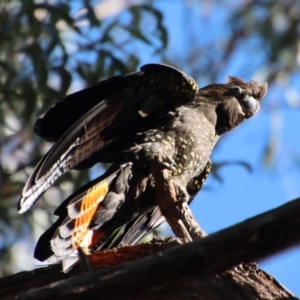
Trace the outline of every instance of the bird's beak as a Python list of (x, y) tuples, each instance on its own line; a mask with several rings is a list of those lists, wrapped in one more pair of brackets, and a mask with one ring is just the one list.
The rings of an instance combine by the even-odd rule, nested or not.
[(258, 100), (257, 100), (252, 96), (245, 96), (243, 99), (239, 100), (242, 110), (245, 115), (246, 120), (256, 114), (259, 110), (260, 108), (260, 104)]

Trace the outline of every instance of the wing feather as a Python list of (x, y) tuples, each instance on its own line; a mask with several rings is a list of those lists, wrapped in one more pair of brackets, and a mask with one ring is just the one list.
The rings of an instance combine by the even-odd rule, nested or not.
[[(138, 124), (140, 120), (158, 111), (166, 106), (175, 108), (185, 102), (189, 102), (198, 93), (198, 85), (187, 75), (169, 66), (150, 64), (142, 67), (140, 72), (115, 77), (102, 82), (95, 86), (75, 94), (74, 99), (74, 105), (82, 105), (83, 109), (82, 115), (75, 107), (76, 114), (72, 114), (72, 94), (52, 108), (36, 124), (35, 131), (47, 140), (58, 139), (56, 143), (39, 163), (33, 172), (24, 188), (22, 197), (19, 203), (19, 212), (22, 213), (28, 210), (38, 199), (56, 180), (63, 173), (85, 162), (95, 154), (104, 149), (121, 134), (126, 133), (126, 129), (139, 130), (138, 126), (131, 125)], [(61, 120), (55, 118), (62, 115), (60, 109), (66, 114), (66, 124)], [(97, 155), (97, 160), (92, 163), (101, 162), (101, 155)], [(62, 127), (61, 131), (57, 130), (61, 121)], [(68, 117), (67, 109), (69, 109), (71, 117)], [(85, 94), (93, 99), (86, 99)], [(55, 128), (52, 133), (51, 127)], [(74, 117), (79, 117), (77, 121)]]

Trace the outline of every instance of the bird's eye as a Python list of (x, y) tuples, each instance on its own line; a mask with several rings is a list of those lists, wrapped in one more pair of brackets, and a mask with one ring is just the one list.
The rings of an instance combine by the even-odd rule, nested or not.
[(231, 94), (235, 96), (238, 96), (242, 94), (242, 89), (239, 87), (234, 87), (229, 89), (230, 93)]

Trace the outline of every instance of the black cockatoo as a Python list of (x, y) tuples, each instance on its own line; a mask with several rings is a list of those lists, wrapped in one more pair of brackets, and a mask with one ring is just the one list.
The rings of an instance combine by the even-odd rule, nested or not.
[(90, 167), (99, 162), (112, 163), (111, 167), (101, 176), (80, 188), (60, 205), (55, 212), (59, 219), (39, 238), (34, 257), (40, 260), (51, 262), (66, 261), (66, 269), (77, 259), (76, 254), (79, 246), (87, 255), (103, 248), (135, 243), (162, 223), (164, 219), (156, 203), (155, 196), (155, 183), (149, 167), (149, 156), (158, 155), (163, 165), (172, 171), (172, 180), (187, 192), (190, 202), (201, 187), (210, 169), (210, 155), (219, 137), (257, 113), (260, 106), (259, 101), (266, 95), (267, 83), (261, 84), (254, 80), (248, 83), (238, 77), (228, 77), (227, 84), (212, 84), (200, 89), (192, 78), (180, 71), (170, 66), (155, 64), (148, 64), (141, 67), (140, 71), (107, 79), (79, 92), (70, 95), (58, 102), (36, 121), (34, 128), (35, 133), (44, 139), (55, 143), (48, 153), (41, 159), (25, 185), (19, 207), (21, 213), (27, 211), (61, 174), (71, 169), (81, 170)]

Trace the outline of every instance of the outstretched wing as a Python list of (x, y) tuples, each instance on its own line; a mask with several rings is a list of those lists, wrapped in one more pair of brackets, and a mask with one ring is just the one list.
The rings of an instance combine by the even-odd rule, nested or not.
[(121, 135), (133, 130), (138, 131), (138, 122), (144, 118), (151, 118), (151, 115), (167, 109), (174, 108), (190, 101), (194, 98), (198, 91), (198, 87), (194, 80), (183, 72), (169, 66), (154, 64), (150, 64), (142, 66), (140, 72), (114, 77), (77, 93), (68, 96), (60, 101), (35, 123), (35, 132), (44, 139), (50, 141), (57, 141), (54, 145), (38, 164), (25, 185), (19, 205), (19, 212), (22, 213), (28, 210), (37, 200), (54, 182), (60, 175), (86, 161), (97, 152), (97, 161), (101, 161), (101, 155), (100, 151)]

